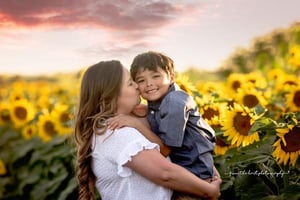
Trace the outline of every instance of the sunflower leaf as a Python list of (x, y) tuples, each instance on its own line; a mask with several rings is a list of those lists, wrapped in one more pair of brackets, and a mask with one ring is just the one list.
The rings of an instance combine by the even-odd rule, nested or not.
[(66, 188), (59, 194), (58, 200), (64, 200), (73, 193), (73, 195), (75, 190), (76, 192), (77, 186), (77, 182), (74, 177), (68, 182), (68, 183)]
[(261, 131), (267, 132), (268, 131), (275, 132), (276, 125), (274, 121), (272, 119), (268, 118), (262, 118), (260, 119), (255, 121), (250, 129), (249, 133), (251, 134), (256, 132)]

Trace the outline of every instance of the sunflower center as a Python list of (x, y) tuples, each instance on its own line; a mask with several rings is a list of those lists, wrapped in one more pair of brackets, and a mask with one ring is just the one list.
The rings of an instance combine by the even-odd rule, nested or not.
[(223, 147), (225, 147), (229, 146), (225, 141), (217, 137), (216, 140), (216, 145)]
[(53, 123), (51, 121), (47, 121), (46, 123), (45, 121), (44, 128), (45, 131), (48, 135), (53, 136), (57, 133), (56, 132), (55, 127)]
[(7, 122), (11, 120), (9, 113), (9, 111), (5, 109), (1, 111), (0, 115), (1, 119), (3, 122)]
[(251, 108), (252, 108), (258, 104), (259, 102), (256, 96), (251, 94), (247, 94), (249, 95), (245, 95), (243, 99), (243, 104), (248, 107)]
[(293, 86), (298, 86), (296, 85), (298, 84), (293, 81), (287, 81), (283, 84)]
[(239, 81), (235, 81), (232, 83), (232, 87), (236, 92), (237, 89), (241, 87), (241, 83)]
[(60, 121), (64, 123), (70, 120), (70, 115), (68, 113), (64, 113), (60, 115)]
[(219, 114), (218, 110), (212, 109), (213, 108), (209, 108), (206, 110), (205, 111), (203, 115), (203, 119), (204, 118), (209, 120), (215, 116), (218, 116)]
[(248, 115), (244, 116), (241, 112), (238, 112), (235, 116), (233, 121), (233, 125), (238, 132), (242, 135), (247, 136), (249, 131), (251, 127), (250, 121), (251, 119)]
[(27, 135), (32, 136), (33, 135), (33, 131), (30, 127), (27, 131)]
[(26, 119), (27, 113), (27, 111), (24, 107), (18, 106), (15, 108), (15, 116), (19, 119), (23, 120)]
[(253, 79), (249, 79), (249, 83), (250, 82), (254, 84), (256, 83), (256, 80)]
[(294, 104), (298, 107), (300, 107), (300, 91), (299, 90), (295, 92), (293, 100)]
[(286, 141), (286, 145), (285, 147), (282, 141), (281, 143), (281, 148), (286, 152), (296, 152), (300, 150), (300, 142), (299, 144), (300, 138), (300, 127), (294, 127), (291, 131), (284, 135), (285, 141)]

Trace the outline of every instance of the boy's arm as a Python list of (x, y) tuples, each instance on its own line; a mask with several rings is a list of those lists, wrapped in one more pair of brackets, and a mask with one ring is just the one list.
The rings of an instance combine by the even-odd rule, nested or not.
[(140, 132), (149, 140), (154, 143), (158, 144), (160, 147), (160, 151), (162, 155), (167, 156), (171, 153), (171, 148), (165, 145), (164, 144), (160, 138), (160, 137), (153, 133), (148, 122), (146, 118), (142, 117), (138, 117), (131, 115), (127, 115), (121, 114), (107, 120), (108, 126), (109, 129), (113, 129), (120, 128), (126, 126), (135, 128)]

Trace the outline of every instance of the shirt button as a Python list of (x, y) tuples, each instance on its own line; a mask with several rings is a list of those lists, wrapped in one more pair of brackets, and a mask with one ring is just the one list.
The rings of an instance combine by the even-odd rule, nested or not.
[(154, 111), (152, 110), (149, 112), (152, 114), (154, 114)]

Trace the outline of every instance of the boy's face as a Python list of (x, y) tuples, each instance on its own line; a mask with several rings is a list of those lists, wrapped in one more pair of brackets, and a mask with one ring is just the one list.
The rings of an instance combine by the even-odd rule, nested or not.
[(163, 70), (159, 67), (158, 66), (157, 71), (154, 71), (146, 69), (143, 71), (138, 72), (135, 78), (135, 80), (138, 85), (138, 89), (140, 90), (141, 96), (145, 99), (149, 101), (154, 101), (158, 100), (167, 93), (168, 90), (170, 86), (174, 81), (174, 75), (172, 74), (170, 75)]

